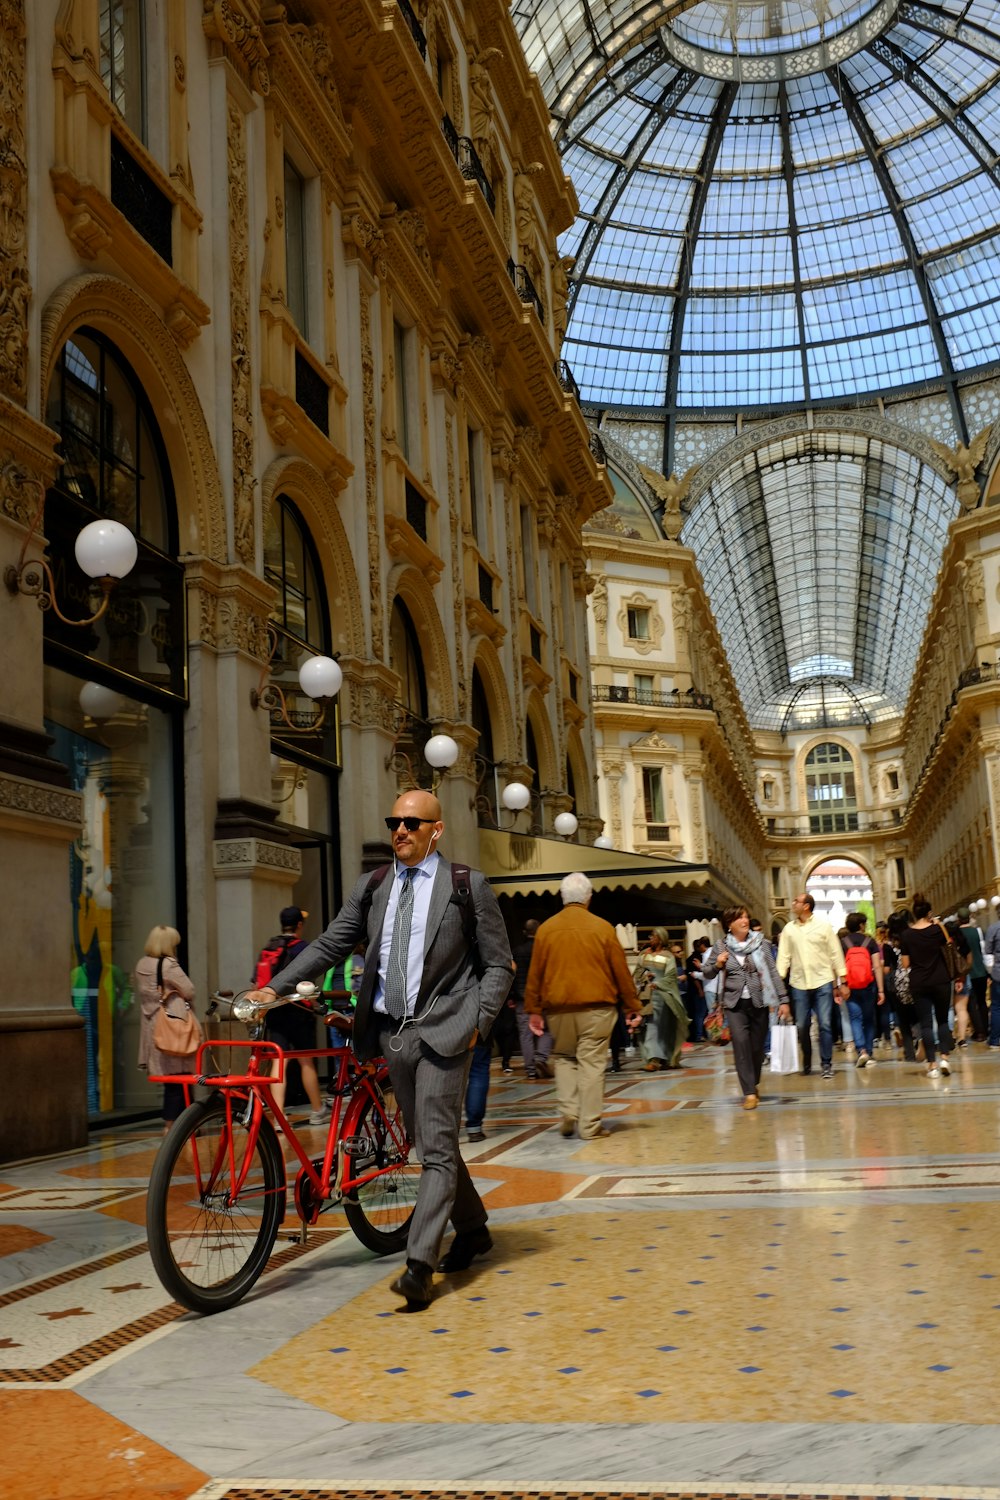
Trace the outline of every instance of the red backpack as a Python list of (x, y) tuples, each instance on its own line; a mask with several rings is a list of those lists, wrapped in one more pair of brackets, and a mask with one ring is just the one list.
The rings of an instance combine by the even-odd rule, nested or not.
[(848, 986), (853, 990), (866, 988), (873, 982), (874, 976), (870, 951), (867, 945), (867, 939), (863, 939), (858, 943), (852, 943), (845, 951), (846, 976)]
[(260, 952), (255, 966), (254, 983), (256, 988), (260, 989), (269, 985), (277, 972), (286, 965), (288, 947), (296, 941), (296, 937), (282, 935), (271, 939)]

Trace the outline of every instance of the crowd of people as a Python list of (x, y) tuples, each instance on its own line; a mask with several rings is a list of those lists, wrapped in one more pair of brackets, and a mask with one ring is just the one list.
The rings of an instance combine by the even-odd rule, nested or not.
[[(512, 952), (495, 895), (481, 873), (443, 859), (436, 846), (444, 831), (440, 802), (430, 791), (402, 793), (387, 820), (394, 862), (359, 878), (338, 916), (314, 942), (302, 939), (305, 911), (291, 906), (280, 912), (281, 931), (259, 954), (250, 995), (261, 1003), (294, 995), (300, 981), (318, 981), (334, 1016), (339, 1002), (351, 1008), (354, 1047), (361, 1064), (384, 1057), (422, 1168), (404, 1268), (391, 1289), (415, 1309), (433, 1299), (433, 1271), (460, 1272), (492, 1248), (486, 1210), (459, 1150), (463, 1112), (469, 1139), (481, 1141), (494, 1045), (506, 1073), (519, 1046), (526, 1080), (554, 1078), (560, 1134), (589, 1140), (610, 1133), (603, 1120), (606, 1075), (641, 1036), (641, 1067), (650, 1074), (679, 1067), (686, 1044), (729, 1042), (744, 1109), (756, 1109), (773, 1026), (796, 1027), (802, 1074), (812, 1073), (815, 1019), (822, 1077), (834, 1075), (834, 1046), (850, 1029), (857, 1068), (871, 1067), (879, 1047), (894, 1046), (934, 1078), (950, 1072), (953, 1050), (979, 1040), (1000, 1051), (1000, 1000), (987, 1002), (992, 966), (1000, 951), (1000, 921), (983, 934), (964, 907), (949, 931), (921, 894), (869, 937), (864, 913), (851, 913), (839, 935), (816, 911), (809, 892), (795, 896), (792, 919), (772, 943), (742, 904), (724, 910), (718, 940), (700, 937), (687, 955), (665, 926), (654, 926), (631, 970), (615, 928), (589, 910), (594, 888), (586, 875), (573, 871), (560, 883), (561, 911), (544, 921), (529, 920)], [(135, 977), (142, 1004), (139, 1064), (166, 1081), (163, 1112), (166, 1129), (183, 1108), (183, 1091), (168, 1075), (188, 1071), (190, 1059), (165, 1057), (152, 1043), (156, 1019), (169, 1000), (189, 1009), (194, 990), (176, 959), (179, 933), (160, 926), (151, 933)], [(315, 1020), (286, 1005), (268, 1015), (268, 1035), (290, 1051), (314, 1044)], [(315, 1125), (328, 1119), (314, 1062), (303, 1059), (302, 1077)], [(449, 1249), (438, 1259), (449, 1219), (455, 1231)]]

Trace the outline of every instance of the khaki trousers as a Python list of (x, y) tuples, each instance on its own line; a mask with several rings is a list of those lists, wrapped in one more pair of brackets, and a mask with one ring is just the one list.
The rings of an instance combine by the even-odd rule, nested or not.
[(610, 1005), (565, 1012), (550, 1011), (545, 1014), (553, 1039), (552, 1059), (555, 1066), (555, 1086), (558, 1106), (563, 1119), (576, 1121), (580, 1138), (595, 1136), (601, 1127), (608, 1043), (617, 1018), (616, 1008)]

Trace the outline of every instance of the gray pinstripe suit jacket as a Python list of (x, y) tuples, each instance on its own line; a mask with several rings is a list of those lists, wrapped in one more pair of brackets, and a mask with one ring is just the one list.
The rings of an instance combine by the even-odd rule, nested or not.
[[(482, 977), (477, 979), (474, 953), (465, 936), (462, 907), (455, 901), (449, 862), (441, 857), (436, 870), (426, 926), (423, 970), (413, 1021), (422, 1039), (437, 1053), (450, 1057), (467, 1050), (474, 1030), (488, 1033), (507, 995), (514, 977), (509, 943), (496, 898), (480, 871), (470, 871), (470, 890), (476, 918), (476, 940)], [(316, 978), (349, 955), (358, 942), (366, 942), (373, 957), (378, 954), (391, 885), (391, 875), (384, 879), (372, 896), (365, 923), (365, 894), (371, 874), (361, 875), (338, 915), (324, 933), (275, 976), (280, 993), (291, 993), (299, 981)], [(362, 1062), (378, 1055), (378, 1018), (372, 1009), (378, 965), (373, 961), (366, 963), (355, 1016), (354, 1048)]]

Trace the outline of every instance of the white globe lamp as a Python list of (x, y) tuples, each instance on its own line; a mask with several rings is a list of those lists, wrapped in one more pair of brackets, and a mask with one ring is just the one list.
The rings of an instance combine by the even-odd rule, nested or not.
[(555, 817), (554, 824), (555, 831), (560, 837), (569, 838), (575, 834), (579, 826), (578, 820), (572, 812), (562, 812)]
[(342, 686), (343, 674), (339, 665), (333, 658), (321, 655), (309, 657), (302, 665), (298, 674), (299, 684), (304, 694), (313, 699), (331, 698), (336, 696)]
[(122, 524), (113, 520), (103, 519), (90, 523), (82, 528), (75, 541), (75, 553), (77, 562), (82, 571), (91, 578), (123, 578), (134, 568), (137, 558), (137, 543), (131, 532)]
[(990, 906), (995, 909), (1000, 906), (1000, 895), (995, 895), (990, 898)]
[(429, 765), (436, 770), (442, 771), (451, 767), (456, 763), (459, 755), (459, 747), (456, 741), (450, 736), (443, 734), (438, 734), (431, 737), (427, 742), (424, 748), (424, 756)]
[(506, 809), (517, 813), (527, 807), (530, 801), (530, 789), (522, 783), (516, 781), (506, 784), (501, 793), (501, 802)]
[(604, 849), (611, 849), (614, 847), (612, 839), (608, 836), (603, 834), (594, 840), (594, 847)]
[(101, 684), (92, 681), (84, 684), (79, 692), (79, 703), (83, 713), (96, 721), (110, 719), (122, 709), (125, 700), (121, 694)]

